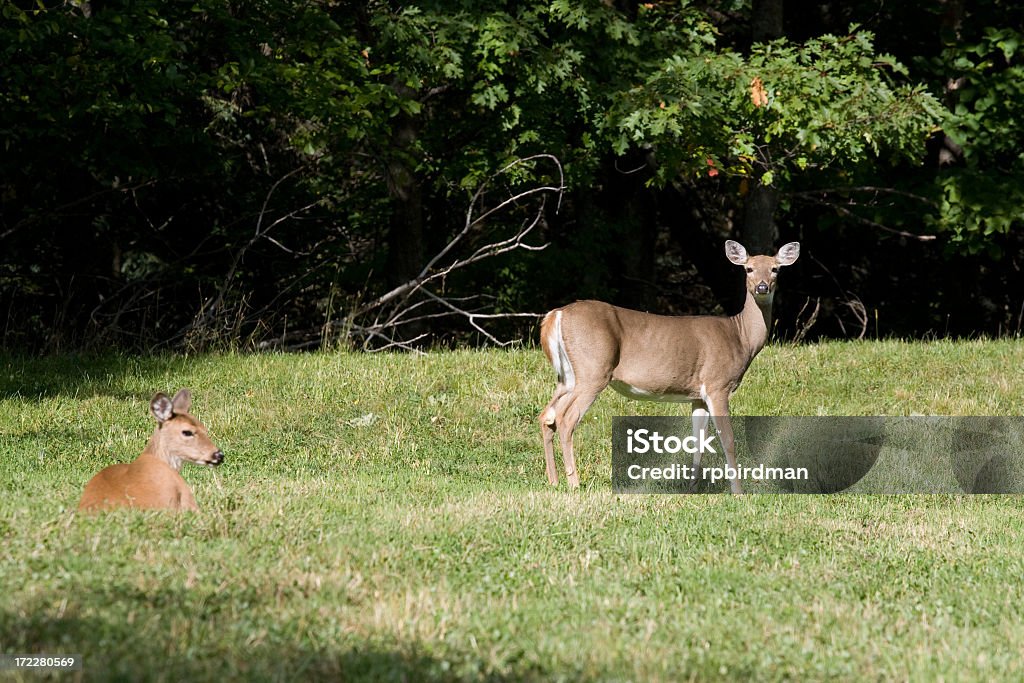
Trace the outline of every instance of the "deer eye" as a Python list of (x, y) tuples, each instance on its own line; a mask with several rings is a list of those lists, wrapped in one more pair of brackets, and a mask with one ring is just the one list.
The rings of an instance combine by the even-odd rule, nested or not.
[(186, 437), (192, 437), (194, 436), (194, 432), (190, 430), (182, 430), (182, 435)]
[(752, 273), (754, 269), (751, 267), (747, 267), (746, 270), (747, 273)]
[(777, 273), (779, 272), (779, 268), (778, 267), (774, 267), (771, 269), (773, 273)]

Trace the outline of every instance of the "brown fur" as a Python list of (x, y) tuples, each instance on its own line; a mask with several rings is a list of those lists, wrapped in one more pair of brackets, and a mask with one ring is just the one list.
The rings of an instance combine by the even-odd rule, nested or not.
[(219, 465), (224, 456), (209, 438), (206, 427), (189, 413), (191, 395), (187, 389), (181, 389), (172, 400), (160, 392), (151, 400), (151, 410), (158, 423), (145, 449), (137, 459), (130, 463), (112, 465), (100, 471), (87, 483), (78, 507), (79, 511), (90, 512), (123, 507), (197, 511), (198, 507), (190, 488), (179, 472), (182, 462), (212, 465)]
[[(766, 343), (771, 323), (771, 304), (778, 268), (793, 263), (799, 254), (799, 244), (791, 243), (782, 248), (777, 256), (748, 256), (742, 246), (732, 241), (726, 243), (726, 255), (733, 263), (745, 266), (747, 294), (743, 311), (732, 317), (696, 316), (663, 316), (640, 312), (597, 301), (580, 301), (549, 312), (541, 323), (541, 342), (550, 363), (557, 368), (562, 361), (555, 321), (561, 312), (560, 341), (576, 382), (570, 386), (568, 370), (563, 366), (551, 400), (539, 416), (548, 478), (552, 486), (558, 483), (553, 444), (555, 432), (559, 433), (565, 470), (571, 488), (580, 485), (573, 449), (573, 432), (595, 399), (609, 385), (628, 397), (656, 401), (690, 402), (695, 411), (704, 410), (714, 419), (729, 466), (736, 467), (728, 401), (753, 359)], [(732, 491), (741, 492), (738, 481), (732, 481)]]

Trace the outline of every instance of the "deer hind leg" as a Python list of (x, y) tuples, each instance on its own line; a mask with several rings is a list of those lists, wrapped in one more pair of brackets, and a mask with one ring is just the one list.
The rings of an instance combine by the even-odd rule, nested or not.
[(556, 467), (554, 453), (554, 437), (557, 425), (557, 411), (560, 400), (570, 391), (564, 385), (559, 384), (554, 393), (551, 400), (540, 414), (538, 419), (540, 423), (544, 450), (546, 472), (549, 482), (553, 487), (558, 485), (558, 473)]
[(714, 423), (728, 465), (738, 475), (730, 479), (730, 486), (732, 494), (743, 494), (742, 488), (739, 481), (733, 429), (731, 423), (728, 402), (728, 394), (715, 397), (708, 397), (704, 399), (711, 410), (711, 418)]
[(570, 488), (578, 488), (580, 484), (579, 474), (576, 465), (573, 444), (573, 438), (575, 430), (585, 414), (605, 386), (585, 387), (577, 386), (561, 397), (555, 409), (556, 428), (559, 433), (564, 465)]

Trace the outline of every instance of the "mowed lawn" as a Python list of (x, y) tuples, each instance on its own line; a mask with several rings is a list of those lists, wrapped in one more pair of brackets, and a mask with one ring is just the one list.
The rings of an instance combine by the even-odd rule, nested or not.
[[(0, 652), (81, 653), (85, 680), (636, 680), (1019, 680), (1024, 677), (1024, 505), (1019, 496), (615, 496), (610, 491), (610, 432), (612, 415), (678, 413), (680, 406), (630, 402), (610, 392), (601, 396), (576, 434), (583, 489), (573, 493), (547, 486), (536, 416), (549, 397), (555, 381), (539, 350), (435, 352), (427, 356), (332, 353), (252, 356), (0, 358)], [(763, 415), (1020, 415), (1024, 409), (1024, 343), (1009, 340), (929, 343), (874, 342), (768, 347), (754, 363), (733, 401), (734, 413)], [(101, 467), (136, 457), (152, 429), (148, 398), (185, 386), (194, 390), (193, 412), (205, 421), (227, 458), (218, 470), (186, 466), (183, 471), (202, 510), (198, 515), (124, 511), (85, 518), (74, 513), (83, 485)]]

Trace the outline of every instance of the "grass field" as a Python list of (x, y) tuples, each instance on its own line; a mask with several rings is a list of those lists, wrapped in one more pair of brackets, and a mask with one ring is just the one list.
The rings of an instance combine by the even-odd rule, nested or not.
[[(1024, 677), (1024, 506), (1018, 496), (614, 496), (610, 491), (609, 429), (613, 414), (671, 414), (677, 406), (629, 402), (610, 392), (601, 397), (576, 434), (584, 487), (576, 494), (547, 488), (535, 416), (550, 397), (554, 379), (539, 350), (435, 353), (428, 356), (336, 354), (127, 358), (0, 359), (0, 652), (83, 653), (85, 680), (634, 680), (1019, 680)], [(732, 401), (736, 413), (768, 415), (1019, 415), (1024, 413), (1024, 343), (1010, 340), (930, 343), (874, 342), (766, 348)], [(184, 468), (202, 511), (196, 515), (125, 511), (88, 518), (73, 513), (83, 485), (96, 469), (137, 456), (153, 426), (147, 411), (150, 395), (184, 386), (194, 391), (193, 412), (206, 422), (227, 460), (219, 469)]]

